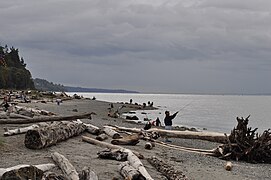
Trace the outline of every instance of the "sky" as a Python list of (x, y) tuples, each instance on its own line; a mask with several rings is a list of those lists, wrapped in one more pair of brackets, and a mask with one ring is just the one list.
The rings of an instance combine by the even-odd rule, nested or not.
[(271, 0), (265, 0), (136, 0), (48, 0), (44, 1), (30, 0), (0, 0), (0, 45), (18, 48), (20, 56), (23, 57), (34, 78), (41, 78), (56, 83), (73, 86), (96, 88), (133, 90), (145, 93), (193, 93), (226, 94), (258, 94), (271, 93)]

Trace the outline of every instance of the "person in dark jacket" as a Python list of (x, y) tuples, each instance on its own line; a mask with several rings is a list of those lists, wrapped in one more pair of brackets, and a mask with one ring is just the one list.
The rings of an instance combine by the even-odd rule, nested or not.
[[(164, 117), (165, 130), (172, 130), (172, 121), (176, 116), (178, 113), (178, 111), (172, 115), (171, 116), (169, 111), (165, 111), (165, 119)], [(172, 142), (167, 138), (169, 137), (165, 137), (165, 141), (168, 142)]]

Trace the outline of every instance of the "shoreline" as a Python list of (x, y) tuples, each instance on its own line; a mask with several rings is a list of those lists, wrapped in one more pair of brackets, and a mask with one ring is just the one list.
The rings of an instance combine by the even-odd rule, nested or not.
[[(98, 175), (99, 179), (112, 179), (112, 177), (123, 179), (117, 169), (119, 162), (114, 160), (109, 160), (99, 159), (96, 153), (104, 148), (82, 142), (81, 136), (74, 137), (50, 147), (39, 150), (33, 150), (27, 149), (24, 145), (24, 135), (20, 135), (3, 137), (3, 127), (8, 127), (12, 129), (19, 126), (23, 127), (28, 125), (0, 125), (0, 136), (4, 141), (4, 147), (0, 147), (0, 168), (5, 168), (21, 164), (29, 164), (52, 163), (50, 157), (50, 153), (56, 151), (67, 157), (77, 170), (81, 169), (85, 166), (89, 167)], [(246, 179), (270, 179), (271, 175), (271, 164), (252, 164), (241, 162), (232, 161), (233, 165), (232, 171), (227, 171), (223, 168), (226, 162), (217, 158), (195, 153), (181, 151), (158, 146), (150, 150), (145, 150), (143, 140), (135, 146), (124, 146), (130, 149), (137, 150), (146, 157), (154, 155), (164, 160), (181, 171), (190, 179), (231, 179), (235, 180)], [(84, 99), (74, 100), (65, 101), (58, 106), (55, 102), (49, 103), (25, 103), (19, 104), (30, 107), (34, 107), (56, 113), (58, 115), (72, 115), (77, 113), (94, 112), (96, 113), (92, 120), (84, 119), (81, 121), (87, 122), (99, 127), (108, 124), (130, 127), (144, 128), (144, 125), (140, 124), (129, 123), (120, 118), (111, 118), (107, 116), (109, 106), (111, 102)], [(173, 144), (194, 148), (211, 149), (219, 144), (201, 140), (172, 138)], [(154, 179), (167, 179), (147, 162), (144, 158), (142, 162), (147, 170)], [(122, 104), (114, 103), (114, 107), (118, 108)], [(134, 110), (127, 106), (123, 111)], [(87, 133), (81, 134), (92, 137), (94, 137)], [(73, 111), (77, 109), (78, 112)]]

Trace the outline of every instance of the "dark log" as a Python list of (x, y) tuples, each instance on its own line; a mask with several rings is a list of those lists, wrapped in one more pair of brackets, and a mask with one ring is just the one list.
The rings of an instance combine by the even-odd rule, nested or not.
[(153, 144), (155, 143), (147, 142), (146, 141), (145, 148), (146, 149), (150, 150), (155, 146)]
[(98, 180), (98, 178), (96, 174), (91, 170), (89, 169), (91, 168), (84, 167), (82, 171), (79, 175), (79, 180)]
[(61, 122), (56, 122), (52, 124), (52, 126), (30, 130), (26, 132), (25, 139), (25, 146), (30, 149), (39, 149), (50, 146), (54, 145), (59, 142), (63, 141), (71, 137), (76, 136), (80, 134), (85, 131), (85, 126), (82, 122), (72, 121), (74, 122), (63, 121)]
[(123, 151), (123, 149), (106, 149), (99, 151), (97, 154), (99, 158), (106, 159), (111, 159), (119, 161), (127, 161), (127, 159), (128, 153)]
[(119, 139), (115, 139), (111, 141), (112, 144), (119, 145), (135, 145), (139, 143), (139, 139), (142, 137), (142, 133), (138, 133), (136, 134), (128, 135), (124, 137)]
[(45, 117), (37, 117), (29, 119), (6, 119), (0, 120), (0, 124), (24, 124), (33, 123), (42, 122), (59, 121), (69, 121), (78, 119), (82, 119), (87, 118), (91, 119), (91, 115), (95, 115), (95, 113), (93, 112), (89, 113), (88, 113), (77, 115), (67, 116), (63, 116)]
[(188, 179), (181, 171), (174, 169), (174, 166), (168, 164), (162, 160), (158, 159), (158, 158), (154, 156), (150, 158), (147, 158), (148, 162), (153, 166), (160, 172), (164, 175), (170, 180), (186, 180)]

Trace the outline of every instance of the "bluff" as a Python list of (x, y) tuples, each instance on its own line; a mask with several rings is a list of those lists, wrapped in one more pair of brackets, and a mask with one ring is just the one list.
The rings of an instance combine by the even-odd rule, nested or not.
[(26, 69), (26, 65), (23, 58), (19, 56), (19, 50), (14, 48), (15, 47), (8, 48), (7, 44), (5, 47), (1, 46), (0, 47), (0, 89), (13, 89), (20, 90), (31, 89), (35, 89), (33, 80), (30, 71)]

